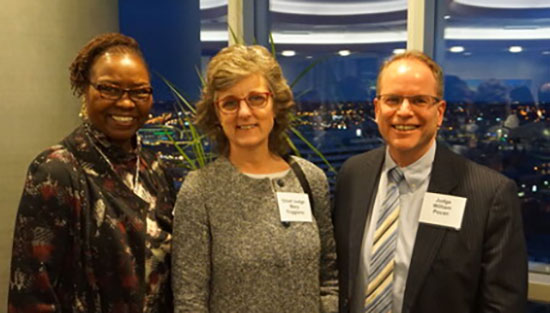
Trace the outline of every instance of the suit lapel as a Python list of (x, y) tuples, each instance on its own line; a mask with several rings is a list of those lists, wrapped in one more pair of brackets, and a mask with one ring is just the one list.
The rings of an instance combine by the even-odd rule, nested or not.
[[(437, 253), (447, 231), (447, 228), (420, 223), (417, 232), (407, 279), (403, 305), (404, 308), (414, 305), (415, 300), (422, 286), (428, 272)], [(428, 188), (428, 192), (450, 194), (457, 184), (458, 173), (456, 173), (453, 160), (454, 156), (451, 152), (439, 145), (437, 147)]]
[(350, 248), (349, 271), (350, 295), (353, 295), (355, 284), (357, 283), (359, 263), (361, 258), (361, 249), (364, 235), (365, 225), (369, 222), (375, 198), (378, 185), (381, 168), (384, 161), (385, 151), (385, 146), (372, 151), (370, 155), (362, 161), (363, 166), (357, 169), (356, 177), (358, 177), (357, 181), (352, 182), (349, 186), (352, 190), (348, 193), (351, 199), (350, 203), (352, 210), (350, 228)]

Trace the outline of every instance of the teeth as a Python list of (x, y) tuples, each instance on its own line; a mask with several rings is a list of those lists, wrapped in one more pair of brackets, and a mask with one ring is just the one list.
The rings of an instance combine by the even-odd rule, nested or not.
[(416, 127), (417, 126), (407, 125), (395, 125), (394, 127), (398, 130), (404, 131), (411, 130), (415, 129)]
[(250, 129), (256, 126), (254, 125), (242, 125), (238, 126), (239, 128), (245, 130)]
[(133, 118), (132, 117), (124, 116), (118, 116), (112, 115), (112, 118), (117, 121), (122, 122), (129, 122), (133, 120)]

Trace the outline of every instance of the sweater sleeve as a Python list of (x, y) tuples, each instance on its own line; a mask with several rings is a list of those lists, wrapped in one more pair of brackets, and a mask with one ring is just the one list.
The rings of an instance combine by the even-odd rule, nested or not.
[(209, 225), (204, 198), (201, 188), (199, 172), (190, 172), (186, 178), (179, 192), (174, 211), (172, 275), (172, 280), (174, 296), (174, 308), (176, 313), (191, 312), (197, 313), (208, 312), (210, 272), (211, 264), (210, 238)]
[(321, 285), (320, 292), (322, 312), (327, 313), (338, 312), (338, 280), (336, 258), (336, 251), (331, 209), (329, 197), (329, 191), (327, 177), (319, 168), (315, 168), (310, 180), (314, 199), (314, 207), (315, 217), (318, 225), (321, 241), (321, 264), (320, 281)]
[(59, 159), (41, 155), (30, 165), (16, 218), (11, 264), (11, 269), (8, 302), (8, 312), (61, 312), (60, 299), (63, 295), (58, 293), (56, 287), (65, 266), (69, 259), (71, 243), (71, 234), (70, 227), (73, 213), (80, 208), (80, 202), (79, 193), (72, 183), (69, 164)]

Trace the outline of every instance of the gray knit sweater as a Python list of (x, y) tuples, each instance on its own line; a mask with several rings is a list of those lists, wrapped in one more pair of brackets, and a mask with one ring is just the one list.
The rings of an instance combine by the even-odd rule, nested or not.
[(320, 169), (310, 162), (300, 158), (293, 157), (301, 167), (311, 187), (314, 200), (314, 223), (294, 222), (287, 227), (281, 223), (275, 192), (303, 192), (297, 177), (290, 170), (284, 177), (272, 180), (268, 178), (258, 179), (249, 177), (241, 173), (223, 156), (204, 168), (188, 174), (179, 193), (175, 208), (173, 239), (173, 284), (175, 312), (267, 312), (309, 313), (328, 312), (337, 312), (337, 280), (336, 257), (326, 176)]

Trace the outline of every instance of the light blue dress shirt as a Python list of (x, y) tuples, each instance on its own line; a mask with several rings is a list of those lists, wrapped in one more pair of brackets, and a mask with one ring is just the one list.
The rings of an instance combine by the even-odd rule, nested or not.
[[(410, 264), (419, 222), (419, 217), (424, 196), (429, 184), (431, 171), (436, 149), (435, 141), (431, 147), (420, 159), (408, 166), (400, 169), (404, 172), (404, 180), (399, 184), (400, 200), (400, 212), (398, 230), (398, 238), (396, 250), (396, 265), (394, 271), (393, 300), (392, 313), (401, 313), (408, 272)], [(356, 313), (363, 312), (363, 300), (365, 296), (372, 246), (373, 237), (375, 229), (375, 222), (379, 216), (388, 184), (388, 177), (387, 172), (396, 166), (386, 147), (386, 154), (380, 178), (372, 214), (369, 224), (365, 228), (361, 249), (361, 257), (358, 271), (360, 284), (355, 289), (355, 297), (362, 300), (355, 303), (352, 312)]]

